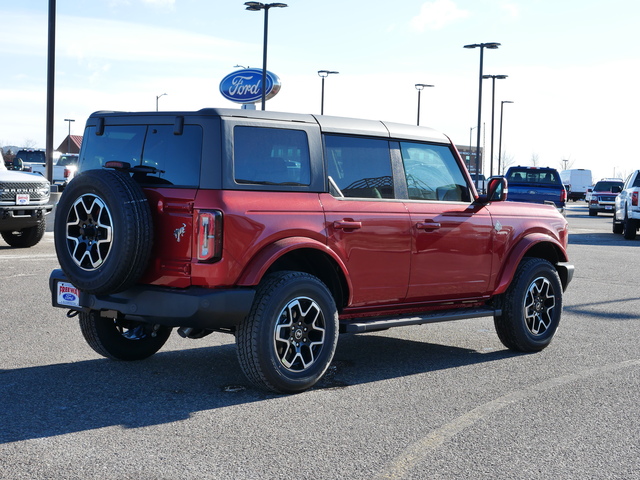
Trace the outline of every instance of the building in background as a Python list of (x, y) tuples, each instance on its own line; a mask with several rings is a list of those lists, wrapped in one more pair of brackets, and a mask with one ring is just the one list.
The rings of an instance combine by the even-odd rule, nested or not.
[(58, 152), (63, 153), (69, 153), (78, 154), (81, 146), (83, 137), (79, 135), (68, 135), (61, 143), (59, 147), (55, 150)]

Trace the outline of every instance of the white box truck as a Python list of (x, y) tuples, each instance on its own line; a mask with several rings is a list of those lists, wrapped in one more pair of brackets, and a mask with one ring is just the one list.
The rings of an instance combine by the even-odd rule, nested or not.
[(568, 169), (560, 172), (561, 180), (568, 192), (568, 200), (573, 200), (573, 201), (585, 199), (587, 189), (593, 185), (591, 170), (585, 169)]

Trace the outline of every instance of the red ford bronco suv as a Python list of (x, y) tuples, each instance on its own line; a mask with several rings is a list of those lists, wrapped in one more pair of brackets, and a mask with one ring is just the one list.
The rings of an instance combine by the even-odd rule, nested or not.
[(131, 113), (97, 112), (88, 118), (79, 163), (79, 174), (69, 184), (58, 203), (54, 234), (60, 267), (49, 276), (53, 305), (79, 315), (80, 328), (88, 344), (99, 354), (116, 360), (138, 360), (151, 356), (163, 346), (174, 327), (182, 337), (199, 338), (215, 331), (235, 334), (240, 365), (250, 382), (276, 392), (299, 392), (311, 387), (328, 371), (340, 332), (368, 332), (392, 327), (478, 317), (494, 316), (498, 338), (510, 349), (527, 352), (543, 350), (551, 341), (561, 318), (563, 292), (574, 274), (567, 257), (568, 222), (552, 206), (506, 202), (507, 186), (505, 178), (490, 178), (486, 195), (478, 195), (456, 149), (447, 137), (428, 128), (366, 120), (233, 109), (205, 109), (194, 112)]

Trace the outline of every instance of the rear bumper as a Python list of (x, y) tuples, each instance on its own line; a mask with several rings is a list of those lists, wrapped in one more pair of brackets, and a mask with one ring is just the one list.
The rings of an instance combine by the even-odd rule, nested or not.
[(77, 300), (62, 304), (58, 294), (58, 286), (60, 282), (70, 283), (61, 269), (52, 270), (49, 281), (53, 306), (78, 311), (117, 311), (132, 320), (175, 327), (187, 327), (207, 329), (230, 329), (239, 324), (249, 312), (255, 295), (255, 290), (250, 288), (216, 290), (197, 287), (182, 289), (145, 285), (137, 285), (123, 292), (106, 295), (93, 295), (78, 290)]

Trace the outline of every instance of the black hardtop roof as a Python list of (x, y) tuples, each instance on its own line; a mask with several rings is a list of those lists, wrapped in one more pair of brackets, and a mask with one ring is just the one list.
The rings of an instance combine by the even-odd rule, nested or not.
[(226, 117), (271, 120), (298, 123), (317, 124), (323, 133), (338, 133), (367, 135), (450, 144), (450, 139), (445, 135), (430, 128), (384, 121), (343, 117), (327, 116), (243, 109), (223, 108), (204, 108), (197, 111), (126, 112), (122, 111), (96, 111), (88, 118), (155, 117), (175, 117), (179, 116), (190, 117)]

